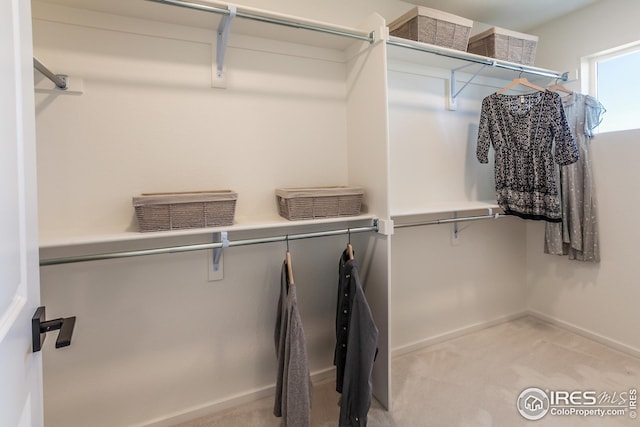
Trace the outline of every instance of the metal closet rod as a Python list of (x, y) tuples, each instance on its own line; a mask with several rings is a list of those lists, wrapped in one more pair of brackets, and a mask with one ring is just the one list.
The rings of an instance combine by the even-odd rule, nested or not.
[(417, 45), (407, 42), (389, 39), (387, 44), (415, 50), (475, 63), (531, 74), (546, 77), (554, 78), (563, 81), (567, 81), (569, 77), (567, 72), (563, 73), (556, 72), (540, 68), (523, 65), (516, 65), (500, 61), (492, 58), (488, 58), (471, 54), (465, 54), (465, 52), (456, 53), (450, 50), (440, 50), (437, 46)]
[(363, 227), (342, 229), (308, 233), (283, 235), (279, 236), (221, 242), (175, 246), (151, 249), (118, 252), (67, 257), (44, 259), (40, 260), (40, 266), (46, 266), (91, 261), (124, 258), (139, 256), (186, 252), (229, 247), (278, 242), (332, 236), (374, 231), (378, 231), (377, 221), (374, 221), (374, 225)]
[(442, 219), (420, 222), (409, 223), (403, 224), (395, 224), (393, 229), (421, 226), (440, 224), (461, 222), (481, 220), (490, 219), (497, 219), (506, 216), (496, 213), (494, 214), (490, 214), (478, 216), (463, 217)]
[(53, 73), (35, 57), (33, 57), (33, 63), (35, 68), (46, 77), (50, 80), (60, 89), (67, 89), (67, 84), (66, 80), (62, 77)]
[[(271, 17), (258, 15), (241, 11), (237, 11), (235, 16), (247, 19), (284, 26), (300, 29), (315, 31), (367, 41), (372, 44), (375, 40), (375, 36), (373, 31), (368, 35), (364, 35), (336, 29), (292, 21)], [(201, 4), (187, 1), (177, 0), (147, 0), (159, 3), (166, 4), (224, 15), (230, 15), (230, 10)]]

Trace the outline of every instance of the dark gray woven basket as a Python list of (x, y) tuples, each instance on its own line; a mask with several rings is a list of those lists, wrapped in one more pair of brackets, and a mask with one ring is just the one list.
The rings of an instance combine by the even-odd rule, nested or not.
[(363, 196), (363, 190), (359, 187), (314, 187), (310, 188), (285, 188), (276, 190), (276, 195), (279, 214), (283, 217), (289, 220), (297, 220), (349, 216), (355, 216), (360, 214)]
[(229, 190), (214, 191), (166, 193), (149, 193), (133, 198), (133, 204), (141, 232), (162, 231), (183, 229), (226, 226), (233, 225), (237, 198), (237, 194)]

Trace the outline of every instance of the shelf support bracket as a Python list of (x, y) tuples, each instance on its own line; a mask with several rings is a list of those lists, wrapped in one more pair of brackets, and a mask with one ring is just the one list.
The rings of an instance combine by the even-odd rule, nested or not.
[[(447, 95), (447, 109), (454, 112), (457, 108), (457, 97), (489, 64), (483, 64), (473, 75), (460, 89), (456, 91), (456, 72), (471, 66), (476, 65), (472, 63), (451, 70), (451, 73), (449, 85), (449, 92)], [(490, 65), (495, 67), (495, 61)]]
[[(453, 222), (453, 228), (452, 233), (453, 231), (453, 239), (456, 240), (459, 238), (459, 234), (461, 230), (460, 231), (458, 224), (460, 224), (456, 221), (457, 222)], [(454, 218), (457, 219), (458, 217), (458, 213), (456, 212), (454, 212)]]
[(213, 249), (214, 253), (213, 264), (214, 271), (218, 271), (220, 268), (220, 264), (222, 253), (223, 248), (229, 248), (228, 232), (224, 231), (219, 233), (214, 233), (214, 240), (213, 238), (214, 243), (222, 242), (222, 247)]
[(460, 241), (460, 233), (471, 225), (471, 224), (464, 227), (459, 227), (459, 222), (464, 221), (467, 219), (473, 219), (477, 220), (486, 219), (497, 219), (502, 216), (498, 213), (494, 213), (492, 208), (487, 208), (487, 214), (483, 216), (475, 217), (468, 217), (458, 218), (458, 212), (453, 212), (453, 217), (450, 222), (452, 222), (452, 231), (451, 240), (453, 246), (457, 246)]
[(213, 243), (221, 243), (221, 246), (211, 250), (211, 254), (209, 256), (209, 281), (218, 281), (224, 279), (223, 258), (223, 249), (228, 248), (230, 244), (228, 237), (228, 232), (224, 231), (213, 234)]
[[(220, 23), (217, 30), (216, 55), (216, 73), (214, 81), (223, 79), (223, 74), (224, 62), (228, 41), (231, 24), (231, 22), (236, 15), (237, 10), (235, 5), (229, 5), (228, 8), (229, 14), (222, 16)], [(213, 87), (219, 87), (215, 83)]]

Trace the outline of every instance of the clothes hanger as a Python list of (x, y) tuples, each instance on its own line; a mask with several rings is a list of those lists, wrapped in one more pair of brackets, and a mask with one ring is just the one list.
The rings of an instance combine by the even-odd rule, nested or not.
[(350, 261), (354, 259), (354, 253), (353, 248), (350, 241), (350, 229), (348, 229), (348, 233), (349, 239), (347, 246), (347, 253)]
[(518, 78), (513, 79), (513, 80), (510, 84), (496, 92), (497, 94), (501, 94), (511, 89), (516, 86), (521, 85), (526, 86), (537, 91), (545, 92), (545, 89), (530, 82), (524, 77), (521, 77), (521, 73)]
[(549, 86), (548, 90), (555, 91), (563, 92), (570, 95), (574, 93), (575, 92), (571, 90), (560, 84), (558, 84), (558, 80), (557, 78), (555, 84)]
[(288, 286), (292, 286), (295, 285), (295, 281), (294, 281), (292, 265), (291, 259), (291, 255), (289, 249), (289, 242), (288, 235), (286, 236), (287, 248), (285, 261), (287, 268), (287, 269)]
[(291, 255), (289, 251), (287, 251), (286, 254), (287, 276), (288, 274), (288, 285), (291, 286), (295, 285), (293, 275), (291, 259)]

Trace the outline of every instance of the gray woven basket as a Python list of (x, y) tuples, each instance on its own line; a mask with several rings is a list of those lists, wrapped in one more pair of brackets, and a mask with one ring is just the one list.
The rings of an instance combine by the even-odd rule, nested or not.
[(227, 226), (233, 225), (237, 198), (237, 194), (229, 190), (214, 191), (166, 193), (146, 193), (132, 199), (141, 232), (162, 231), (181, 229)]
[(526, 65), (533, 65), (535, 60), (538, 38), (537, 36), (520, 33), (495, 27), (489, 30), (474, 36), (469, 40), (468, 51), (475, 54), (521, 64)]
[(415, 7), (404, 15), (389, 24), (389, 30), (391, 35), (444, 47), (466, 51), (470, 33), (473, 21), (461, 17), (437, 10), (423, 7)]
[(360, 214), (363, 196), (363, 190), (359, 187), (345, 187), (322, 187), (300, 188), (285, 188), (276, 190), (276, 195), (279, 214), (283, 217), (289, 220), (298, 220), (347, 216), (355, 216)]

